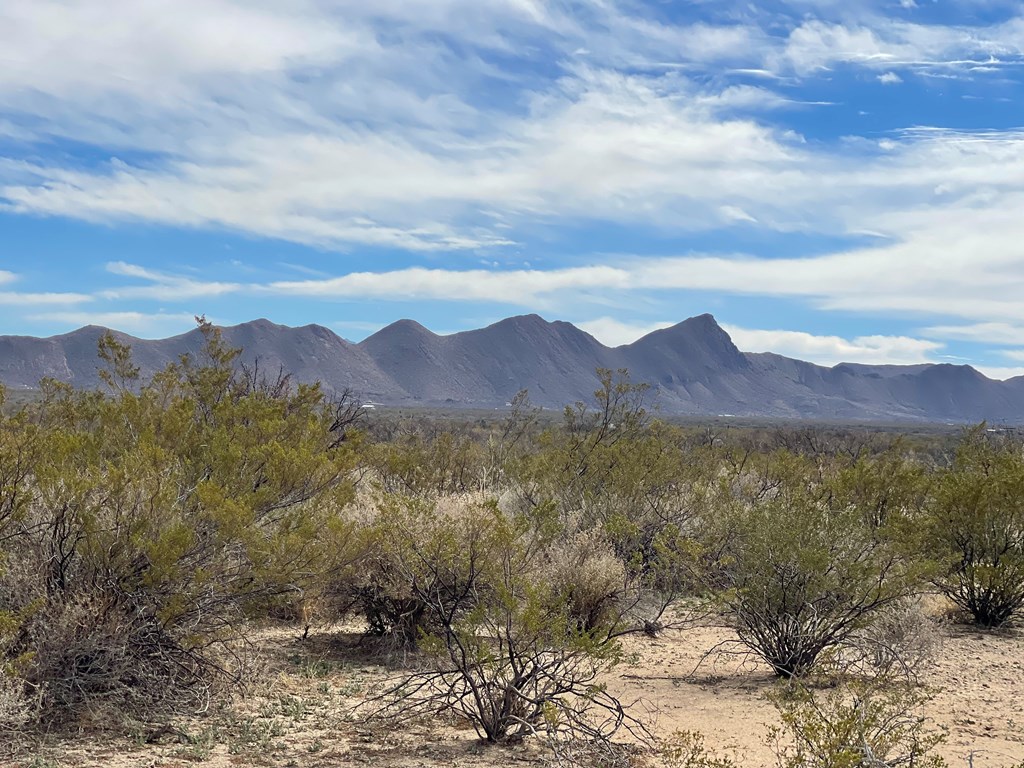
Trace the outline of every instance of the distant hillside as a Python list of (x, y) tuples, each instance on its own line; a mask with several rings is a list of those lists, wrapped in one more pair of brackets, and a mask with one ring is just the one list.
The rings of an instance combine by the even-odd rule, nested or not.
[[(223, 329), (227, 343), (244, 349), (243, 360), (276, 370), (281, 365), (302, 381), (320, 380), (331, 389), (351, 388), (369, 400), (387, 404), (455, 405), (469, 407), (501, 407), (524, 387), (534, 403), (553, 408), (592, 397), (596, 368), (629, 368), (634, 380), (651, 383), (659, 409), (670, 414), (869, 420), (1024, 423), (1024, 376), (1004, 382), (990, 380), (969, 366), (938, 365), (882, 366), (843, 364), (829, 368), (772, 354), (743, 354), (711, 315), (702, 315), (648, 335), (631, 344), (610, 349), (574, 325), (529, 315), (510, 318), (481, 329), (441, 337), (409, 319), (396, 322), (355, 345), (322, 326), (285, 327), (262, 319)], [(106, 329), (92, 326), (51, 338), (0, 336), (0, 381), (12, 388), (32, 388), (45, 376), (88, 388), (98, 386), (96, 343)], [(130, 345), (145, 377), (184, 354), (201, 348), (201, 333), (194, 331), (168, 339), (147, 341), (114, 332)]]

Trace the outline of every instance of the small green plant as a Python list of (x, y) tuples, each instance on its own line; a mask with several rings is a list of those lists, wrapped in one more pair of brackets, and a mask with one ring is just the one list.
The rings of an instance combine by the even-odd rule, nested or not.
[(219, 741), (221, 737), (221, 730), (216, 726), (210, 726), (196, 732), (182, 731), (177, 731), (179, 738), (185, 742), (190, 747), (210, 751)]
[(736, 764), (728, 758), (717, 756), (710, 752), (705, 745), (704, 736), (698, 732), (692, 731), (678, 731), (660, 742), (658, 754), (667, 768), (736, 768)]
[(943, 734), (929, 730), (926, 721), (917, 711), (928, 696), (913, 688), (904, 686), (884, 688), (876, 685), (851, 683), (824, 694), (816, 694), (801, 686), (790, 685), (782, 688), (771, 697), (781, 717), (782, 725), (771, 730), (768, 739), (776, 754), (779, 768), (942, 768), (947, 764), (933, 750), (945, 739)]
[(228, 747), (228, 752), (235, 755), (244, 754), (253, 751), (266, 751), (270, 750), (274, 739), (279, 738), (285, 734), (285, 730), (282, 724), (275, 720), (271, 721), (261, 720), (249, 717), (241, 721), (233, 734)]
[(308, 713), (308, 707), (305, 701), (298, 697), (286, 695), (279, 697), (278, 701), (277, 708), (281, 715), (297, 721), (305, 718)]

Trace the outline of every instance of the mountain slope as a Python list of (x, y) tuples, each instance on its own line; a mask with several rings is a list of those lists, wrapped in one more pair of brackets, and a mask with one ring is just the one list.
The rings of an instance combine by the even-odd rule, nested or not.
[[(322, 381), (328, 389), (351, 388), (366, 398), (380, 403), (501, 407), (521, 389), (528, 389), (533, 402), (551, 408), (590, 398), (596, 385), (595, 368), (628, 369), (634, 381), (651, 383), (658, 407), (665, 413), (832, 419), (1024, 422), (1024, 376), (1004, 382), (989, 380), (971, 367), (947, 365), (879, 366), (844, 364), (829, 368), (769, 353), (743, 354), (711, 315), (702, 315), (650, 334), (629, 345), (610, 349), (570, 323), (546, 321), (535, 314), (510, 318), (478, 330), (441, 336), (408, 319), (397, 322), (354, 345), (321, 326), (285, 327), (262, 319), (222, 329), (227, 343), (243, 349), (242, 362), (256, 362), (271, 375), (282, 367), (301, 382)], [(67, 334), (42, 339), (22, 336), (0, 336), (0, 383), (17, 388), (33, 387), (45, 376), (87, 387), (99, 386), (96, 346), (105, 329), (89, 326)], [(167, 339), (151, 341), (115, 334), (131, 346), (143, 376), (149, 376), (184, 354), (200, 350), (203, 335), (193, 331)]]

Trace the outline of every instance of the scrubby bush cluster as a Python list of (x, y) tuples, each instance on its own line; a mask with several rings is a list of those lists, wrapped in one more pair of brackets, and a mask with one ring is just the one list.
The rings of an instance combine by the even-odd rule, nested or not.
[[(216, 329), (203, 322), (206, 347), (143, 382), (127, 348), (107, 336), (99, 350), (106, 390), (92, 393), (45, 381), (41, 401), (0, 414), (0, 731), (167, 716), (205, 708), (220, 687), (244, 684), (247, 639), (254, 623), (283, 617), (326, 622), (358, 615), (384, 651), (407, 660), (406, 673), (366, 704), (367, 713), (399, 717), (430, 711), (456, 712), (493, 743), (542, 733), (558, 744), (605, 744), (621, 726), (645, 734), (639, 716), (602, 687), (603, 676), (622, 659), (622, 637), (683, 627), (700, 615), (721, 614), (734, 624), (739, 643), (786, 680), (842, 665), (879, 677), (916, 670), (926, 656), (931, 638), (916, 606), (920, 594), (937, 590), (982, 627), (1011, 623), (1024, 609), (1024, 450), (1014, 437), (973, 429), (947, 457), (943, 446), (833, 430), (704, 430), (658, 422), (647, 409), (650, 392), (623, 372), (600, 371), (593, 402), (568, 407), (559, 421), (533, 408), (523, 392), (500, 421), (366, 413), (352, 399), (238, 365), (238, 352), (224, 346)], [(810, 729), (808, 702), (793, 699), (781, 706), (787, 726)], [(890, 711), (870, 702), (858, 705), (862, 724)], [(789, 764), (802, 766), (816, 747), (807, 741)], [(846, 723), (845, 703), (832, 701), (830, 712)], [(689, 741), (677, 759), (698, 760)]]
[(0, 421), (0, 668), (8, 695), (17, 688), (33, 718), (50, 727), (87, 718), (96, 721), (204, 708), (217, 684), (235, 682), (244, 671), (238, 665), (247, 622), (264, 616), (295, 591), (306, 588), (309, 577), (345, 560), (348, 536), (338, 512), (351, 497), (352, 447), (331, 445), (332, 408), (318, 387), (291, 386), (285, 377), (269, 380), (235, 368), (236, 351), (224, 348), (216, 331), (204, 324), (208, 344), (199, 360), (187, 357), (149, 382), (139, 382), (128, 350), (108, 336), (99, 349), (109, 392), (80, 392), (54, 382), (44, 382), (42, 402)]

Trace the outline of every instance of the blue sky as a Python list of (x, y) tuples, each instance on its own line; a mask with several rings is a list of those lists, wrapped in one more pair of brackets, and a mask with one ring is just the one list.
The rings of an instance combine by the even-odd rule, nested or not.
[(781, 0), (757, 3), (722, 0), (290, 0), (3, 0), (0, 4), (0, 333), (50, 335), (95, 322), (148, 338), (184, 332), (199, 312), (225, 325), (264, 316), (289, 325), (320, 323), (355, 341), (400, 317), (413, 317), (439, 333), (463, 330), (527, 311), (573, 322), (612, 345), (699, 313), (712, 312), (746, 351), (773, 351), (822, 363), (968, 362), (996, 378), (1024, 374), (1024, 5), (998, 0)]

